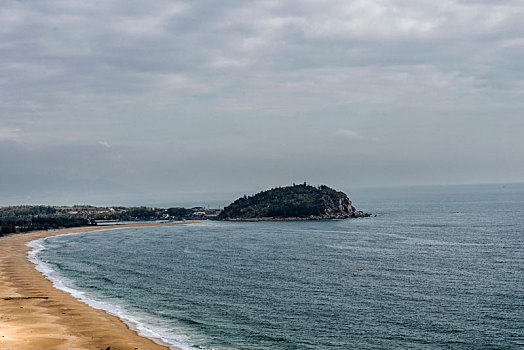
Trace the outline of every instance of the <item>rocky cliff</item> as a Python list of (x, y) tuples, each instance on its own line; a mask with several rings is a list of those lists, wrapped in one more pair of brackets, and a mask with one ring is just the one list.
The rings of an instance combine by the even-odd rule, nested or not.
[(345, 193), (335, 190), (324, 185), (317, 187), (312, 186), (305, 184), (274, 188), (270, 190), (264, 191), (251, 196), (245, 196), (238, 199), (225, 208), (219, 215), (219, 220), (246, 220), (250, 221), (269, 220), (311, 220), (334, 219), (342, 219), (354, 217), (363, 217), (371, 215), (356, 210), (352, 205), (351, 201)]

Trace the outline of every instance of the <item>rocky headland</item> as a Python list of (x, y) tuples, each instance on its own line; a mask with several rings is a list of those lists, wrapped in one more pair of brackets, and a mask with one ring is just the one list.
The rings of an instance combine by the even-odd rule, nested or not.
[(355, 209), (349, 197), (344, 193), (323, 185), (316, 187), (304, 184), (275, 188), (260, 192), (254, 195), (241, 197), (223, 209), (218, 217), (219, 220), (234, 221), (276, 221), (299, 220), (319, 220), (367, 217), (372, 215)]

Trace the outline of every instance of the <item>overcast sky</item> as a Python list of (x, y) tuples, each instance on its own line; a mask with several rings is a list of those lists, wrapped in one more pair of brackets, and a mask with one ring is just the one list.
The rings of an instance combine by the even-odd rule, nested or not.
[(174, 201), (193, 195), (203, 198), (225, 192), (249, 192), (304, 181), (347, 189), (368, 186), (524, 182), (524, 2), (520, 0), (444, 0), (216, 1), (3, 1), (0, 8), (0, 205), (23, 203), (107, 204)]

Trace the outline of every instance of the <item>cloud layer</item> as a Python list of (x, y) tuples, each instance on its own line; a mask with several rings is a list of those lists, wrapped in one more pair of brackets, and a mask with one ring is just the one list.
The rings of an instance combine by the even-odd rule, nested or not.
[[(523, 149), (524, 71), (524, 6), (521, 1), (446, 0), (437, 3), (410, 0), (338, 1), (223, 1), (175, 2), (103, 1), (7, 1), (0, 10), (0, 161), (17, 160), (0, 171), (3, 186), (12, 187), (8, 180), (29, 172), (60, 173), (64, 179), (85, 179), (88, 190), (116, 178), (126, 188), (147, 188), (156, 193), (170, 186), (172, 193), (241, 188), (249, 189), (306, 180), (345, 186), (351, 183), (369, 185), (512, 181), (523, 181), (518, 149)], [(21, 194), (33, 179), (30, 175), (25, 182), (16, 182)], [(83, 199), (81, 190), (74, 198)]]

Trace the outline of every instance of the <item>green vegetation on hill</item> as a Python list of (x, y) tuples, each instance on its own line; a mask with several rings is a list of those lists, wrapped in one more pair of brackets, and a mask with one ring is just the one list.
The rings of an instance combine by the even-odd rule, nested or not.
[(353, 208), (347, 195), (324, 185), (316, 187), (305, 184), (276, 188), (253, 195), (240, 198), (222, 210), (200, 207), (188, 208), (178, 207), (165, 209), (152, 207), (98, 207), (87, 205), (63, 206), (37, 206), (33, 205), (0, 207), (0, 236), (14, 233), (91, 225), (95, 225), (103, 221), (140, 221), (202, 219), (221, 220), (269, 220), (304, 219), (339, 219), (353, 217), (370, 216)]
[(12, 206), (10, 207), (0, 207), (0, 236), (12, 233), (32, 231), (33, 230), (43, 230), (64, 227), (75, 227), (89, 225), (89, 220), (85, 217), (81, 216), (59, 207), (45, 206)]
[(316, 187), (305, 184), (276, 188), (258, 193), (249, 197), (245, 196), (238, 199), (224, 209), (219, 215), (219, 219), (224, 220), (270, 220), (289, 219), (293, 218), (300, 219), (337, 219), (353, 217), (368, 216), (370, 215), (355, 210), (346, 194), (323, 185)]

